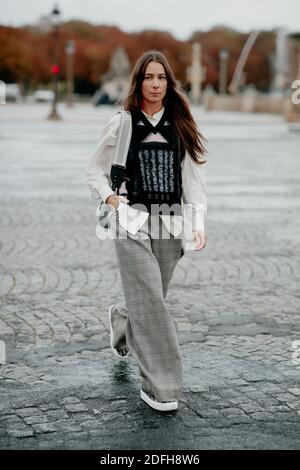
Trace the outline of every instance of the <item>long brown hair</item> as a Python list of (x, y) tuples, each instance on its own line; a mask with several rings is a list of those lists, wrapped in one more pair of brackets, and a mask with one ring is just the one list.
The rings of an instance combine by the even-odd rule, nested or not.
[(124, 109), (131, 112), (135, 112), (141, 108), (143, 99), (142, 92), (142, 84), (147, 66), (152, 61), (160, 63), (164, 66), (167, 79), (167, 89), (165, 97), (163, 99), (163, 105), (167, 106), (174, 125), (178, 133), (183, 146), (190, 156), (196, 163), (203, 164), (207, 160), (200, 158), (208, 153), (207, 152), (202, 142), (205, 138), (200, 132), (190, 111), (188, 100), (184, 91), (179, 85), (165, 55), (159, 51), (155, 50), (150, 50), (142, 55), (138, 60), (135, 65), (132, 72), (131, 83), (123, 104)]

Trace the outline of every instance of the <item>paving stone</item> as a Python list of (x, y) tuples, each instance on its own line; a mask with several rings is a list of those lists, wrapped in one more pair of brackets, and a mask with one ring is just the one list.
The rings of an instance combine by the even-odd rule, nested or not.
[(76, 422), (78, 423), (71, 421), (73, 420), (65, 419), (59, 419), (53, 423), (55, 427), (55, 429), (59, 431), (63, 431), (66, 436), (69, 432), (74, 432), (82, 430), (81, 429), (81, 423)]
[(254, 403), (254, 402), (252, 403), (240, 403), (239, 406), (241, 409), (248, 413), (251, 413), (260, 412), (264, 410), (264, 407), (261, 406)]
[(254, 412), (256, 413), (251, 413), (251, 418), (258, 420), (265, 421), (271, 420), (275, 419), (275, 415), (273, 413), (263, 412)]
[(48, 421), (47, 418), (47, 416), (41, 416), (35, 415), (37, 416), (33, 416), (25, 417), (24, 420), (26, 423), (27, 424), (33, 424), (44, 423)]
[(48, 419), (48, 420), (52, 421), (65, 418), (68, 418), (68, 414), (63, 410), (61, 409), (58, 409), (54, 410), (50, 410), (46, 411), (46, 415)]
[(57, 430), (53, 423), (40, 423), (38, 424), (32, 424), (32, 426), (35, 432), (38, 433), (43, 433), (54, 432)]
[(74, 397), (66, 397), (61, 400), (62, 403), (67, 405), (68, 404), (76, 404), (80, 403), (80, 400), (78, 398)]
[(8, 430), (8, 434), (12, 437), (17, 438), (26, 438), (34, 435), (34, 433), (32, 429), (14, 429), (12, 430)]
[(65, 405), (66, 410), (70, 412), (76, 413), (77, 412), (83, 412), (88, 410), (88, 409), (85, 405), (80, 403), (81, 404), (69, 404)]
[(285, 402), (293, 400), (294, 396), (288, 393), (284, 393), (282, 394), (276, 394), (276, 399), (282, 402)]
[(27, 417), (31, 417), (35, 415), (37, 416), (41, 416), (42, 414), (42, 413), (39, 408), (27, 407), (29, 408), (21, 408), (16, 410), (17, 414), (22, 417), (24, 418)]
[(300, 394), (300, 388), (289, 388), (291, 389), (287, 389), (287, 391), (297, 396), (299, 396)]
[(54, 412), (59, 410), (59, 404), (57, 403), (50, 403), (52, 402), (44, 404), (43, 404), (39, 407), (41, 411), (47, 412), (49, 410)]
[(222, 410), (220, 410), (220, 413), (223, 415), (227, 415), (231, 417), (233, 416), (240, 415), (245, 415), (245, 411), (238, 408), (226, 408)]

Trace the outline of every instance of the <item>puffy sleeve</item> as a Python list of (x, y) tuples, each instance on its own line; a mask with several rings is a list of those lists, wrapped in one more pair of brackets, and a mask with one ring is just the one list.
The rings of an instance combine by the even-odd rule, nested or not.
[(107, 122), (101, 132), (99, 142), (89, 157), (85, 175), (86, 181), (92, 196), (95, 200), (100, 198), (105, 202), (108, 196), (115, 193), (114, 192), (111, 187), (110, 171), (117, 139), (117, 135), (120, 124), (120, 114), (118, 113)]
[(194, 213), (193, 222), (193, 229), (198, 229), (204, 231), (204, 219), (207, 212), (206, 178), (206, 167), (207, 163), (197, 164), (190, 156), (186, 151), (186, 153), (182, 165), (182, 199), (184, 204), (191, 205)]

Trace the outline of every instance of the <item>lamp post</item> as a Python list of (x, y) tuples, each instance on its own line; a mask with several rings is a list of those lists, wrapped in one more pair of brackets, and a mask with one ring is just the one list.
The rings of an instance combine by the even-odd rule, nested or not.
[(66, 45), (65, 52), (66, 52), (67, 60), (66, 75), (67, 73), (67, 105), (68, 107), (72, 107), (74, 103), (73, 97), (74, 87), (74, 55), (76, 51), (75, 42), (74, 40), (69, 40)]
[(227, 88), (227, 77), (228, 61), (229, 53), (227, 49), (221, 49), (219, 55), (220, 64), (219, 73), (219, 93), (222, 94), (226, 94)]
[(61, 18), (61, 14), (59, 10), (57, 4), (53, 9), (51, 13), (51, 22), (53, 29), (53, 63), (51, 69), (53, 77), (53, 89), (54, 95), (53, 93), (52, 107), (51, 111), (48, 117), (49, 120), (60, 120), (61, 118), (57, 111), (58, 91), (58, 84), (59, 64), (58, 66), (59, 58), (59, 26)]
[(201, 87), (202, 83), (205, 78), (205, 70), (202, 64), (202, 47), (200, 43), (192, 43), (192, 63), (188, 70), (188, 80), (191, 85), (191, 100), (194, 105), (199, 105), (201, 100), (201, 91), (202, 93)]

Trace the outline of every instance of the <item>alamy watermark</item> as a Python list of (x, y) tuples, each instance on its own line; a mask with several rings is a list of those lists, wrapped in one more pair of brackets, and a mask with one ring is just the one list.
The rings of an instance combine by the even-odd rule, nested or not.
[(300, 340), (295, 340), (293, 341), (291, 346), (293, 351), (292, 354), (291, 359), (292, 357), (292, 364), (295, 365), (299, 365), (300, 363)]
[[(128, 238), (130, 233), (138, 238), (148, 238), (148, 229), (150, 229), (151, 237), (156, 239), (160, 238), (167, 239), (172, 238), (169, 230), (178, 238), (184, 238), (186, 242), (194, 242), (194, 237), (193, 228), (198, 230), (204, 232), (204, 221), (205, 208), (204, 204), (200, 203), (194, 205), (190, 204), (173, 204), (169, 206), (166, 204), (151, 204), (151, 209), (149, 213), (147, 209), (143, 204), (136, 204), (130, 205), (120, 202), (117, 210), (112, 210), (110, 206), (106, 204), (100, 205), (96, 211), (96, 215), (99, 219), (96, 230), (96, 234), (99, 239), (103, 240), (107, 239)], [(158, 214), (162, 214), (163, 219), (170, 229), (160, 234)], [(143, 230), (139, 231), (139, 228), (146, 223), (149, 215), (153, 216), (145, 234)], [(124, 229), (120, 231), (120, 227)]]
[(0, 105), (2, 104), (6, 104), (6, 85), (4, 81), (0, 80)]
[(6, 351), (5, 344), (3, 340), (0, 340), (0, 365), (2, 364), (3, 366), (6, 362)]
[(292, 82), (292, 89), (294, 89), (296, 90), (292, 93), (291, 98), (292, 103), (296, 105), (299, 104), (300, 104), (300, 80), (296, 80)]

